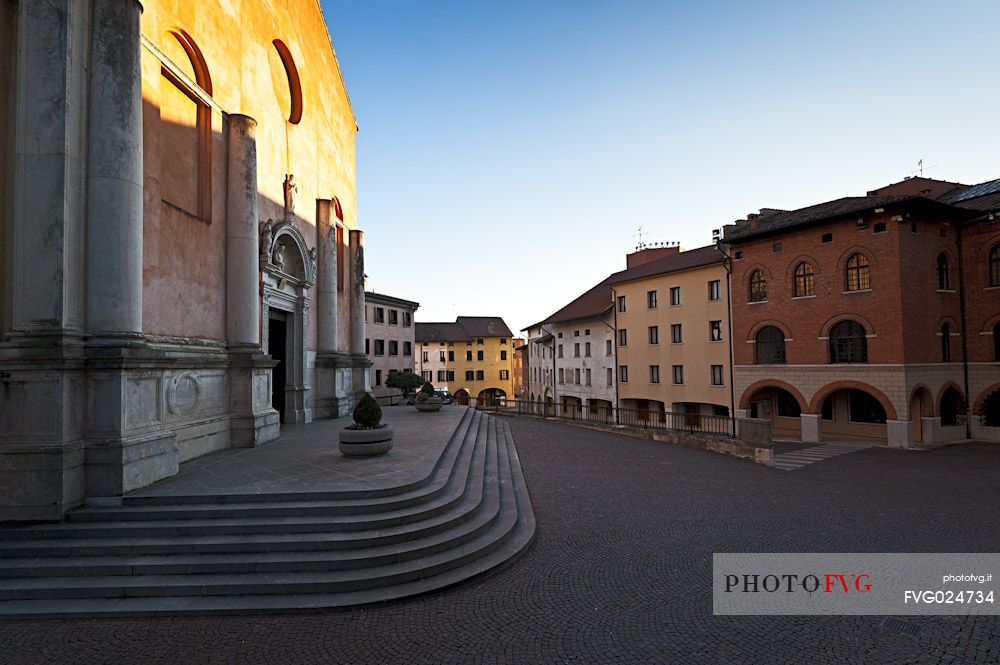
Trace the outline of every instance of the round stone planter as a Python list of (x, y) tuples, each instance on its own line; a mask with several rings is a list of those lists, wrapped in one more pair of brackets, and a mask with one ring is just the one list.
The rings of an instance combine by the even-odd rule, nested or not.
[(416, 410), (422, 412), (429, 412), (438, 411), (442, 408), (443, 400), (439, 397), (435, 397), (424, 401), (416, 401), (415, 404)]
[(389, 451), (393, 445), (393, 429), (387, 426), (381, 428), (364, 430), (341, 429), (339, 435), (339, 450), (342, 455), (349, 457), (366, 457), (380, 455)]

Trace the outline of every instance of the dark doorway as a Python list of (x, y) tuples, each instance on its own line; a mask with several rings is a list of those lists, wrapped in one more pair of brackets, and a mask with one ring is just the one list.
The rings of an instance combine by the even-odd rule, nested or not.
[(285, 397), (287, 358), (286, 346), (287, 340), (287, 317), (284, 313), (271, 311), (269, 317), (268, 354), (279, 363), (272, 369), (272, 406), (280, 413), (280, 422), (285, 423)]

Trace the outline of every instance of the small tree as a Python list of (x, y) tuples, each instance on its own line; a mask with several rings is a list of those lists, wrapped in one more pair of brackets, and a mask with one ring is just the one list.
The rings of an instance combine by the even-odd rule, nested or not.
[(354, 429), (374, 429), (380, 426), (382, 414), (382, 410), (376, 401), (371, 395), (366, 393), (359, 401), (353, 413), (353, 417), (355, 424)]
[(404, 397), (410, 395), (417, 387), (421, 385), (422, 380), (420, 376), (411, 372), (396, 372), (388, 376), (385, 383), (387, 387), (399, 389), (403, 394)]

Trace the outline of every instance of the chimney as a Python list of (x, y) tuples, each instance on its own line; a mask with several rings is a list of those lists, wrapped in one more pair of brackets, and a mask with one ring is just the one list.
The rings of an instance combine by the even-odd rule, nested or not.
[(681, 251), (679, 245), (669, 245), (671, 246), (653, 247), (648, 247), (626, 255), (626, 265), (627, 269), (642, 265), (669, 255), (677, 254)]
[(755, 213), (749, 213), (747, 216), (747, 221), (751, 230), (756, 230), (760, 224), (758, 222), (759, 214)]

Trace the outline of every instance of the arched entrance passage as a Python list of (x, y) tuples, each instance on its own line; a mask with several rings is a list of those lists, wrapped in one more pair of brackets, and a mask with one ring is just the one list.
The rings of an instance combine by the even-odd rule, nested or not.
[(929, 418), (933, 416), (933, 399), (930, 392), (926, 386), (918, 386), (912, 393), (909, 405), (909, 416), (910, 416), (914, 442), (923, 442), (925, 439), (922, 418)]
[(496, 406), (502, 400), (506, 398), (506, 394), (504, 390), (497, 388), (489, 388), (480, 392), (477, 397), (477, 403), (481, 406)]
[(939, 405), (939, 410), (942, 427), (954, 427), (964, 425), (966, 409), (964, 400), (959, 390), (953, 386), (948, 386), (941, 394)]
[(582, 401), (579, 397), (567, 396), (563, 396), (561, 402), (561, 415), (564, 417), (577, 419), (582, 417)]
[(978, 414), (981, 419), (981, 424), (986, 427), (991, 427), (1000, 428), (1000, 389), (997, 389), (986, 397), (983, 401)]
[(832, 392), (823, 399), (820, 411), (820, 430), (821, 440), (853, 440), (887, 442), (887, 423), (888, 415), (884, 406), (876, 396), (863, 389), (853, 388), (843, 388)]
[(772, 385), (764, 385), (757, 388), (745, 398), (745, 404), (751, 418), (758, 418), (771, 421), (773, 438), (799, 440), (801, 436), (801, 415), (803, 406), (798, 397), (784, 388)]
[(468, 405), (470, 400), (470, 395), (468, 391), (464, 389), (460, 389), (454, 393), (453, 398), (454, 403), (462, 405)]

